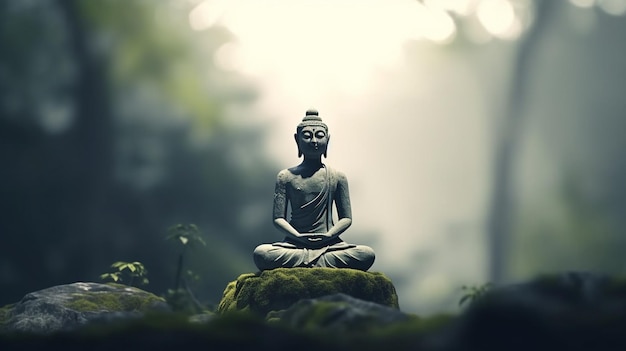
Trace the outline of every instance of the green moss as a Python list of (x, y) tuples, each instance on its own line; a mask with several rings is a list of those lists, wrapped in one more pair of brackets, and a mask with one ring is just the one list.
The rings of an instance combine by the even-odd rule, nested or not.
[(2, 306), (4, 307), (0, 308), (0, 329), (7, 323), (10, 317), (10, 312), (13, 306), (13, 304), (9, 304), (11, 305)]
[(73, 294), (72, 299), (65, 304), (66, 307), (81, 312), (106, 310), (107, 311), (132, 311), (147, 312), (158, 302), (165, 302), (165, 300), (152, 294), (137, 289), (137, 292), (132, 293), (119, 292), (89, 292)]
[(309, 330), (314, 331), (325, 325), (328, 321), (334, 317), (336, 311), (344, 306), (348, 305), (344, 303), (334, 302), (325, 302), (321, 301), (316, 304), (309, 317), (305, 321), (304, 325), (295, 326), (304, 330)]
[(389, 279), (381, 273), (365, 272), (359, 270), (347, 269), (319, 268), (283, 268), (254, 274), (243, 274), (235, 281), (228, 284), (218, 308), (218, 312), (238, 311), (245, 310), (264, 315), (271, 311), (286, 309), (299, 300), (309, 298), (314, 298), (337, 293), (343, 293), (363, 300), (375, 302), (383, 305), (398, 308), (398, 299), (395, 288)]
[(430, 333), (437, 330), (453, 321), (457, 317), (451, 314), (439, 314), (423, 318), (413, 315), (408, 319), (406, 321), (398, 322), (372, 330), (370, 334), (371, 338), (377, 338), (384, 339), (405, 336)]

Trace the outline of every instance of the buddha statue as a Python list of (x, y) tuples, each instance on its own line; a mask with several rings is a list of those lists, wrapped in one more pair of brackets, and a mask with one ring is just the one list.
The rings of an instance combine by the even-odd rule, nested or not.
[[(308, 110), (302, 121), (297, 127), (294, 135), (298, 150), (298, 157), (304, 156), (303, 161), (297, 166), (278, 172), (275, 188), (273, 207), (273, 219), (275, 227), (285, 236), (284, 241), (259, 245), (254, 251), (254, 261), (259, 270), (269, 270), (277, 268), (312, 267), (351, 268), (366, 271), (373, 265), (375, 257), (374, 251), (369, 246), (349, 244), (339, 237), (351, 226), (352, 218), (347, 178), (344, 174), (329, 167), (322, 163), (322, 156), (327, 157), (327, 148), (330, 137), (327, 126), (322, 120), (316, 110)], [(333, 223), (333, 203), (336, 209), (338, 221)], [(291, 208), (289, 221), (287, 210)]]

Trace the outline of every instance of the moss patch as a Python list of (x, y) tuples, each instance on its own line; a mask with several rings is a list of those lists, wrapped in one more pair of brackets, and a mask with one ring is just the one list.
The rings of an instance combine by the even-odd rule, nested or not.
[(285, 309), (301, 299), (314, 298), (337, 293), (343, 293), (356, 298), (377, 303), (391, 307), (398, 308), (398, 297), (392, 282), (382, 273), (371, 272), (349, 269), (317, 268), (282, 268), (255, 274), (243, 274), (235, 281), (228, 284), (218, 308), (218, 312), (222, 313), (232, 311), (249, 311), (263, 316), (272, 311)]
[(165, 303), (164, 299), (150, 293), (137, 289), (133, 292), (111, 291), (100, 291), (80, 293), (74, 293), (69, 301), (65, 303), (65, 307), (81, 312), (104, 311), (130, 311), (147, 312), (159, 302)]
[(13, 306), (12, 304), (8, 305), (7, 305), (0, 308), (0, 329), (6, 324), (10, 317), (10, 312)]

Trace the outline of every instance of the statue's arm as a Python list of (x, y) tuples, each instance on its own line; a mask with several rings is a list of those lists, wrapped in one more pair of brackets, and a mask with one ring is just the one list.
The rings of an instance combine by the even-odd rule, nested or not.
[(338, 221), (333, 227), (332, 226), (326, 234), (326, 237), (333, 238), (341, 234), (351, 226), (352, 222), (352, 217), (349, 193), (348, 182), (346, 177), (342, 172), (337, 172), (338, 181), (337, 182), (337, 187), (333, 197), (334, 197), (335, 205), (337, 209)]
[(288, 203), (287, 192), (287, 186), (289, 177), (288, 170), (283, 170), (278, 174), (275, 187), (273, 210), (273, 222), (275, 227), (288, 237), (300, 242), (306, 239), (286, 220)]

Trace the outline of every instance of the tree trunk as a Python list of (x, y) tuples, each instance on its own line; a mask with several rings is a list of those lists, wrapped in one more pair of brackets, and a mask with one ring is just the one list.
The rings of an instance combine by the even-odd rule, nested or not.
[(73, 157), (72, 168), (73, 189), (67, 189), (73, 196), (74, 218), (68, 225), (72, 233), (79, 236), (76, 240), (78, 245), (86, 245), (81, 249), (87, 262), (99, 262), (99, 254), (107, 254), (101, 247), (107, 233), (103, 232), (106, 226), (108, 211), (107, 198), (111, 196), (112, 172), (112, 117), (110, 111), (111, 104), (108, 83), (106, 55), (97, 56), (90, 44), (94, 38), (90, 35), (93, 31), (81, 10), (86, 3), (79, 0), (57, 0), (58, 6), (65, 19), (69, 34), (70, 49), (76, 62), (77, 78), (72, 94), (75, 102), (75, 121), (69, 134), (71, 149), (68, 156)]
[(506, 110), (509, 114), (502, 119), (500, 127), (496, 132), (495, 151), (493, 162), (493, 186), (491, 196), (490, 207), (487, 219), (487, 231), (490, 257), (489, 268), (489, 281), (496, 283), (501, 282), (506, 278), (507, 270), (507, 261), (514, 214), (514, 180), (515, 168), (524, 128), (524, 107), (526, 103), (528, 85), (532, 69), (533, 59), (541, 39), (541, 35), (550, 21), (556, 2), (551, 0), (536, 0), (535, 5), (535, 22), (520, 42), (512, 68), (511, 83), (507, 98)]

